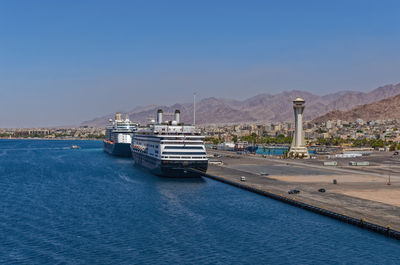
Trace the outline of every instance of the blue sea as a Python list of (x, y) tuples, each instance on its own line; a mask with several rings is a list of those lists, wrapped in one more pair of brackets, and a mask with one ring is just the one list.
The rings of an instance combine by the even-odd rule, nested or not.
[[(7, 264), (400, 264), (400, 242), (383, 236), (300, 209), (209, 179), (188, 180), (159, 178), (133, 166), (131, 159), (111, 157), (102, 151), (102, 142), (95, 141), (0, 140), (0, 264)], [(69, 149), (72, 144), (83, 147), (77, 150)]]

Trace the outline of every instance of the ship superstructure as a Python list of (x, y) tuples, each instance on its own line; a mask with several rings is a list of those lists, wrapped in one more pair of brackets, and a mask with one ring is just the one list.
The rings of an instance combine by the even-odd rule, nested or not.
[(200, 177), (207, 171), (208, 165), (208, 160), (204, 143), (204, 136), (202, 136), (200, 130), (198, 130), (192, 125), (186, 125), (180, 122), (180, 111), (176, 109), (174, 121), (163, 122), (162, 119), (163, 114), (162, 110), (158, 110), (156, 123), (155, 121), (145, 127), (139, 128), (134, 134), (131, 147), (132, 154), (135, 164), (147, 168), (156, 175), (168, 177)]
[(104, 151), (112, 155), (119, 156), (130, 157), (131, 153), (130, 146), (132, 142), (133, 133), (135, 132), (139, 125), (138, 123), (131, 122), (128, 117), (122, 119), (121, 113), (116, 113), (114, 122), (111, 118), (109, 121), (109, 125), (106, 128), (106, 138), (103, 145)]

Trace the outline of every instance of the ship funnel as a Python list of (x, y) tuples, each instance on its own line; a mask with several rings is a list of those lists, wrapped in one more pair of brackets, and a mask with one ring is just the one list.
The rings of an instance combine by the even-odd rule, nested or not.
[(117, 112), (115, 116), (115, 120), (118, 121), (116, 120), (121, 121), (122, 120), (122, 116), (120, 112)]
[(178, 125), (180, 122), (180, 110), (175, 110), (175, 120)]
[(163, 112), (160, 108), (157, 112), (157, 124), (161, 124), (162, 123), (163, 113)]

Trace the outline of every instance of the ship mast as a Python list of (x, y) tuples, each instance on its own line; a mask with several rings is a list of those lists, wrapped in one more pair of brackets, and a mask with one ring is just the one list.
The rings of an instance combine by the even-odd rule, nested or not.
[(196, 93), (194, 93), (193, 96), (193, 125), (195, 125), (196, 121)]

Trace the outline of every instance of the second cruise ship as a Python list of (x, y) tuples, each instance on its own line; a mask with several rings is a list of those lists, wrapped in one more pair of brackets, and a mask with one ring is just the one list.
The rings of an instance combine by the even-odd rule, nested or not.
[(139, 125), (138, 123), (131, 122), (128, 117), (122, 119), (121, 113), (116, 113), (114, 122), (112, 119), (109, 120), (110, 124), (106, 128), (106, 139), (104, 140), (103, 147), (104, 151), (112, 155), (118, 156), (129, 157), (131, 156), (131, 152), (130, 147), (132, 140), (133, 134), (136, 130)]
[(163, 110), (158, 110), (156, 122), (154, 121), (146, 127), (140, 128), (134, 134), (131, 147), (132, 154), (135, 164), (148, 169), (153, 173), (159, 176), (168, 177), (180, 177), (184, 178), (197, 177), (201, 177), (207, 171), (208, 165), (208, 160), (204, 143), (204, 136), (192, 125), (185, 125), (180, 122), (180, 111), (176, 109), (174, 121), (162, 122)]

